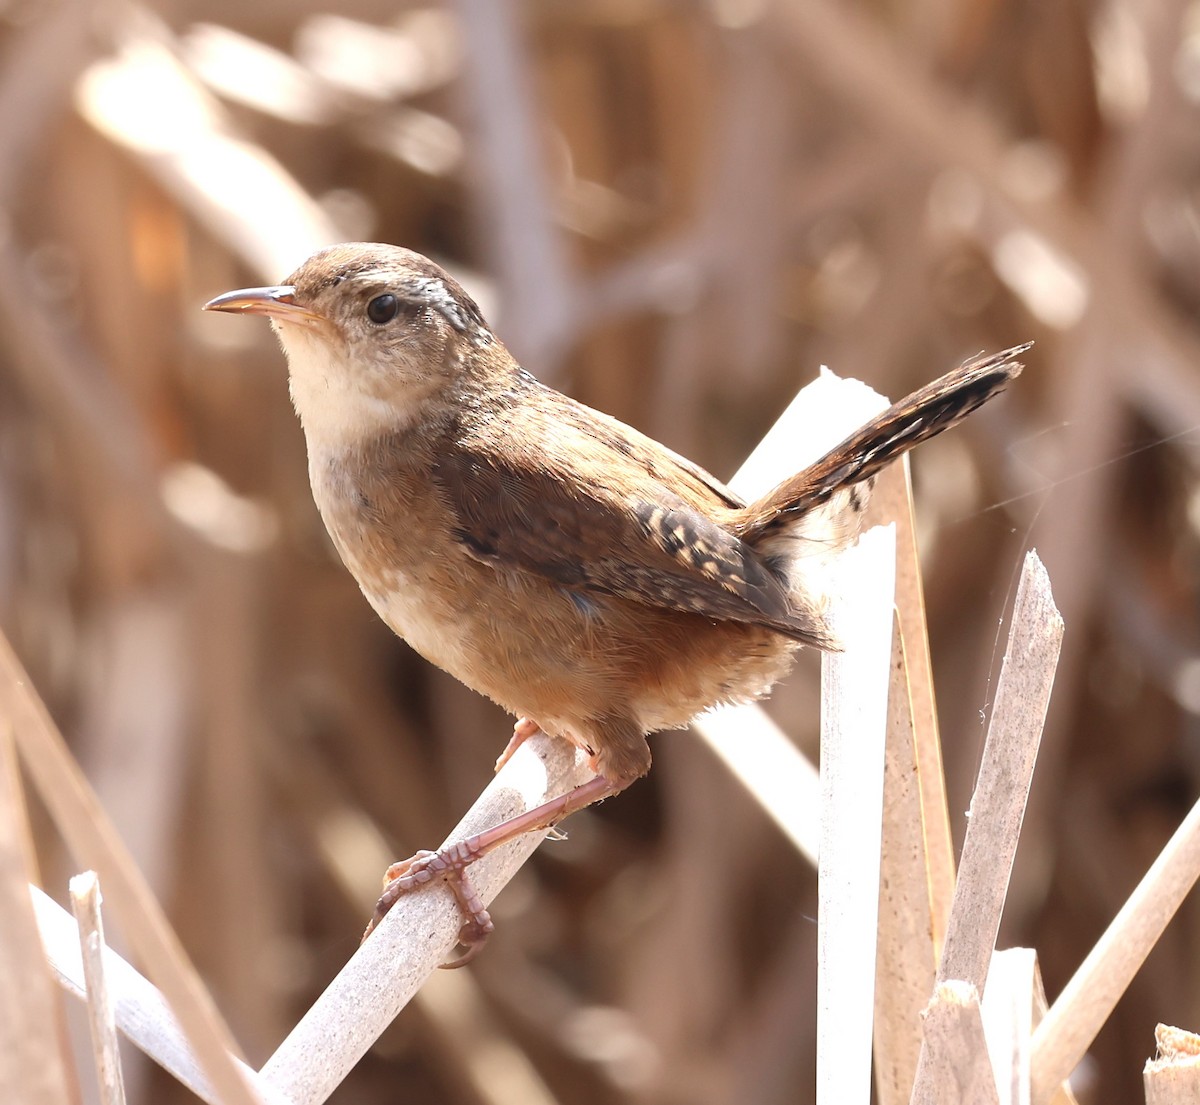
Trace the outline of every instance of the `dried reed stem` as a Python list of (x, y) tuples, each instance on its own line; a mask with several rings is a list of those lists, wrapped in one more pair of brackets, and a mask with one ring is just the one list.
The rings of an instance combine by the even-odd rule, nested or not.
[(822, 829), (819, 865), (817, 1016), (817, 1105), (868, 1105), (870, 1088), (885, 748), (894, 597), (895, 530), (892, 526), (873, 529), (839, 559), (829, 613), (832, 627), (844, 644), (844, 652), (825, 654), (822, 659), (821, 811)]
[[(1043, 728), (1064, 628), (1051, 594), (1049, 579), (1035, 553), (1027, 554), (1014, 605), (1013, 620), (975, 791), (938, 974), (939, 982), (968, 982), (978, 995), (985, 988)], [(912, 1096), (913, 1103), (939, 1102), (945, 1077), (942, 1060), (935, 1062), (926, 1030)]]
[(984, 994), (989, 964), (997, 936), (1065, 628), (1052, 598), (1049, 577), (1034, 551), (1026, 556), (1015, 600), (1012, 625), (971, 808), (938, 976), (941, 981), (956, 979), (968, 981)]
[(1108, 928), (1050, 1008), (1033, 1037), (1032, 1105), (1048, 1101), (1058, 1085), (1071, 1074), (1182, 902), (1200, 876), (1200, 802), (1196, 803)]
[[(933, 957), (939, 956), (944, 939), (955, 880), (955, 859), (951, 835), (931, 661), (920, 560), (917, 547), (910, 463), (907, 455), (879, 475), (868, 509), (868, 519), (877, 523), (895, 522), (897, 527), (896, 604), (898, 622), (897, 649), (903, 650), (903, 672), (894, 669), (889, 729), (898, 724), (911, 731), (913, 766), (912, 782), (916, 789), (919, 806), (915, 828), (920, 834), (919, 865), (927, 889)], [(932, 974), (916, 1008), (922, 1007), (933, 986)], [(899, 832), (902, 826), (892, 823), (892, 828)]]
[(1147, 1062), (1143, 1072), (1146, 1105), (1190, 1105), (1200, 1099), (1200, 1036), (1159, 1023), (1155, 1031), (1157, 1057)]
[(105, 947), (99, 884), (95, 872), (87, 871), (73, 877), (68, 885), (73, 911), (78, 926), (80, 951), (85, 984), (90, 1036), (102, 1105), (125, 1105), (124, 1083), (114, 1016), (113, 1004), (105, 970), (103, 951)]
[(819, 847), (820, 784), (818, 770), (789, 737), (759, 705), (749, 705), (718, 708), (693, 721), (692, 728), (743, 786), (784, 835), (810, 863), (816, 866)]
[[(899, 1105), (910, 1100), (922, 1038), (919, 1014), (928, 1001), (936, 979), (936, 952), (933, 905), (936, 861), (928, 844), (927, 819), (923, 812), (922, 772), (912, 700), (907, 646), (898, 607), (892, 645), (884, 783), (884, 803), (880, 862), (874, 1044), (876, 1088), (881, 1105)], [(933, 822), (945, 820), (944, 804)]]
[(985, 1034), (1001, 1105), (1020, 1105), (1027, 1102), (1030, 1073), (1030, 1044), (1035, 1017), (1041, 1015), (1039, 1004), (1041, 987), (1035, 950), (1028, 948), (1012, 948), (994, 952), (989, 970), (987, 992), (982, 1003)]
[(925, 1065), (929, 1073), (929, 1094), (925, 1099), (932, 1105), (998, 1105), (999, 1101), (985, 1037), (978, 991), (971, 983), (956, 980), (939, 983), (924, 1013)]

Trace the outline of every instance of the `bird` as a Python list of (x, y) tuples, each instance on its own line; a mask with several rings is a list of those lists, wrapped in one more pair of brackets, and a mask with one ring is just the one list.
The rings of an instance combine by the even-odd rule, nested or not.
[(890, 461), (970, 415), (1019, 374), (1029, 342), (990, 356), (979, 355), (885, 410), (811, 464), (749, 503), (708, 472), (647, 435), (540, 382), (511, 355), (461, 284), (434, 261), (410, 249), (380, 243), (345, 243), (317, 251), (278, 286), (232, 290), (204, 304), (207, 310), (266, 316), (286, 355), (291, 399), (305, 435), (312, 496), (338, 554), (381, 619), (421, 655), (520, 718), (500, 763), (538, 729), (584, 748), (596, 776), (569, 793), (467, 840), (393, 864), (364, 939), (399, 896), (440, 878), (453, 888), (463, 914), (458, 965), (475, 955), (494, 926), (467, 876), (470, 864), (496, 846), (625, 789), (651, 768), (650, 733), (682, 727), (711, 707), (760, 699), (788, 671), (799, 648), (839, 649), (828, 621), (823, 567), (856, 538), (874, 477)]

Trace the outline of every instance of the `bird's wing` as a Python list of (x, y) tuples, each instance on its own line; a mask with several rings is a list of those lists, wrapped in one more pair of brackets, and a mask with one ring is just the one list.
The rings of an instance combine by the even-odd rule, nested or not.
[(460, 435), (451, 447), (439, 450), (432, 476), (454, 518), (455, 535), (471, 556), (500, 570), (535, 574), (573, 592), (607, 594), (651, 606), (702, 615), (713, 619), (758, 624), (811, 644), (829, 648), (830, 640), (815, 612), (793, 609), (784, 581), (747, 545), (708, 515), (729, 513), (738, 500), (713, 477), (608, 417), (594, 422), (595, 413), (556, 394), (567, 406), (549, 411), (544, 403), (514, 407)]

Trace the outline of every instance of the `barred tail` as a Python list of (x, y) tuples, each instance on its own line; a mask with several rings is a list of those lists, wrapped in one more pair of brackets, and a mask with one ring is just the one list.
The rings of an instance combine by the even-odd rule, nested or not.
[(1024, 367), (1015, 358), (1032, 346), (1029, 342), (990, 356), (978, 356), (908, 396), (850, 435), (813, 464), (788, 479), (745, 509), (744, 520), (734, 528), (739, 537), (752, 544), (827, 502), (835, 492), (869, 479), (887, 464), (920, 443), (953, 426), (1001, 391)]

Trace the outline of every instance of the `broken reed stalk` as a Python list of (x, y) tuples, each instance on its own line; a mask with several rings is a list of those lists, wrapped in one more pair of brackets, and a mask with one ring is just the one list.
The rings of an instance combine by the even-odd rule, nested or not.
[(821, 841), (818, 868), (817, 1105), (868, 1105), (871, 1094), (871, 1069), (885, 748), (894, 602), (895, 527), (874, 528), (838, 559), (828, 614), (831, 626), (845, 650), (822, 656), (821, 781)]
[(923, 1069), (934, 1073), (924, 1097), (931, 1105), (999, 1105), (999, 1097), (986, 1042), (979, 992), (973, 984), (959, 980), (939, 982), (924, 1015)]
[(1049, 578), (1035, 551), (1026, 555), (1014, 604), (1012, 623), (971, 807), (938, 975), (939, 981), (962, 980), (971, 983), (983, 995), (1007, 893), (1064, 633), (1064, 623), (1053, 601)]
[(1155, 1031), (1157, 1050), (1156, 1058), (1147, 1062), (1143, 1072), (1143, 1081), (1146, 1105), (1191, 1105), (1200, 1099), (1200, 1036), (1159, 1023)]
[[(975, 790), (937, 978), (940, 986), (925, 1017), (935, 1015), (942, 983), (966, 983), (974, 990), (976, 1003), (984, 993), (1041, 738), (1065, 626), (1053, 602), (1048, 576), (1035, 552), (1026, 555), (1015, 601), (1011, 628)], [(974, 1083), (976, 1076), (968, 1071), (951, 1071), (943, 1064), (959, 1052), (942, 1047), (939, 1052), (927, 1034), (921, 1049), (912, 1099), (914, 1105), (941, 1103), (948, 1080)], [(962, 1019), (954, 1019), (966, 1031), (975, 1032)]]
[(102, 1105), (125, 1105), (124, 1083), (111, 994), (108, 986), (103, 953), (105, 946), (99, 883), (94, 872), (88, 871), (72, 877), (69, 884), (69, 892), (78, 929), (83, 972), (86, 986), (89, 1027), (97, 1079)]

